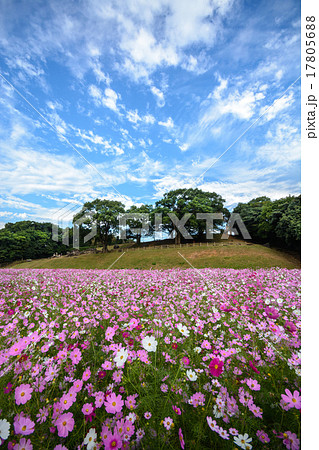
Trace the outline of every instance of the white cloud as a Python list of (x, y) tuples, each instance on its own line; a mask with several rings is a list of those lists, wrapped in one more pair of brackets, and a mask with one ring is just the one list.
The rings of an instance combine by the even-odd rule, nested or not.
[(289, 195), (300, 195), (300, 186), (286, 181), (278, 181), (274, 184), (272, 180), (263, 181), (256, 178), (255, 180), (251, 180), (239, 182), (209, 182), (200, 184), (198, 187), (204, 191), (215, 192), (221, 195), (226, 201), (225, 203), (226, 207), (237, 204), (239, 202), (247, 202), (252, 199), (262, 196), (270, 197), (273, 200), (285, 197)]
[(274, 131), (268, 131), (267, 136), (267, 140), (265, 144), (256, 149), (256, 155), (258, 160), (265, 162), (274, 164), (278, 167), (288, 167), (293, 163), (299, 161), (301, 156), (300, 152), (301, 150), (300, 134), (299, 129), (287, 123), (282, 123), (276, 124)]
[(147, 124), (154, 124), (156, 120), (155, 121), (155, 117), (151, 114), (147, 114), (143, 116), (142, 120)]
[(126, 112), (126, 116), (129, 121), (130, 122), (136, 124), (140, 121), (141, 121), (141, 118), (138, 113), (136, 109), (135, 111), (128, 111)]
[(165, 105), (165, 101), (163, 92), (154, 86), (152, 86), (151, 89), (152, 94), (156, 97), (157, 106), (162, 107)]
[(179, 147), (182, 152), (187, 151), (189, 147), (189, 144), (185, 143), (179, 146)]
[(287, 109), (293, 104), (294, 100), (294, 95), (292, 91), (291, 91), (278, 99), (274, 102), (269, 110), (265, 114), (265, 112), (269, 107), (271, 105), (266, 105), (260, 109), (260, 115), (264, 114), (263, 119), (263, 124), (265, 121), (269, 121), (273, 119), (277, 116), (277, 114)]
[(172, 128), (174, 127), (174, 123), (172, 118), (170, 116), (165, 122), (161, 121), (158, 122), (158, 124), (167, 128)]
[(116, 103), (118, 98), (118, 94), (113, 90), (110, 88), (106, 88), (104, 91), (104, 96), (102, 99), (102, 101), (103, 105), (112, 110), (116, 112), (118, 112), (118, 108)]
[(89, 93), (93, 98), (101, 100), (102, 98), (102, 91), (98, 87), (94, 85), (90, 85), (89, 88)]
[(93, 143), (93, 144), (100, 145), (104, 147), (104, 150), (107, 150), (111, 148), (111, 142), (107, 140), (103, 138), (103, 137), (96, 134), (94, 134), (92, 130), (86, 131), (78, 129), (77, 131), (77, 135), (81, 137), (81, 138), (89, 141)]
[(114, 91), (114, 90), (109, 87), (105, 88), (104, 92), (98, 87), (94, 85), (90, 85), (89, 88), (89, 93), (91, 97), (93, 97), (94, 100), (97, 106), (102, 105), (110, 109), (118, 114), (120, 114), (119, 109), (117, 103), (118, 99), (120, 99), (120, 95)]

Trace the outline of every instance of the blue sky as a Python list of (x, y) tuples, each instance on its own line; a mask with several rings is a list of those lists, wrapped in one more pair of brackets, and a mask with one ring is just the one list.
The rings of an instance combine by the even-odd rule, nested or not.
[(293, 0), (256, 1), (230, 0), (186, 0), (68, 1), (27, 1), (0, 1), (0, 74), (0, 143), (1, 197), (0, 224), (21, 220), (56, 221), (62, 214), (66, 220), (86, 201), (99, 197), (120, 200), (127, 206), (134, 204), (153, 203), (169, 190), (182, 187), (197, 187), (223, 195), (229, 208), (263, 194), (273, 199), (300, 193), (300, 80), (296, 81), (300, 75), (300, 2)]

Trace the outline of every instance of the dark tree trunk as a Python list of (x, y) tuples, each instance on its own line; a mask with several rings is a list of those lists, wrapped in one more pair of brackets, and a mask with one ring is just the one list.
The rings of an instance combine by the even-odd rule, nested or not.
[(175, 244), (179, 245), (181, 242), (181, 234), (178, 229), (174, 228), (175, 232)]

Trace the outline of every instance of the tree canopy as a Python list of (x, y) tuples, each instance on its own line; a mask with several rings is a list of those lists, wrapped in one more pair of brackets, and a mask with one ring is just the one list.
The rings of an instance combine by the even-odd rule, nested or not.
[[(225, 200), (219, 195), (214, 192), (206, 192), (196, 188), (189, 189), (180, 189), (172, 190), (164, 194), (163, 198), (155, 203), (154, 213), (161, 213), (163, 217), (163, 229), (169, 232), (175, 231), (175, 243), (181, 243), (181, 234), (174, 223), (169, 216), (170, 213), (174, 213), (180, 221), (186, 213), (191, 215), (185, 224), (185, 229), (189, 232), (190, 238), (197, 237), (202, 240), (205, 235), (206, 225), (205, 220), (196, 218), (197, 213), (222, 213), (225, 219), (229, 217), (230, 213), (224, 206)], [(217, 228), (223, 225), (223, 220), (216, 220), (215, 224)]]
[(73, 223), (83, 218), (84, 224), (90, 227), (96, 224), (97, 230), (96, 238), (103, 245), (103, 252), (109, 251), (108, 250), (107, 246), (111, 244), (113, 235), (118, 231), (119, 224), (118, 221), (119, 214), (124, 213), (126, 208), (124, 206), (120, 201), (95, 199), (94, 201), (84, 203), (82, 210), (74, 216)]
[(7, 223), (4, 228), (0, 230), (0, 263), (6, 263), (23, 259), (34, 259), (43, 258), (51, 256), (55, 253), (66, 253), (67, 247), (61, 243), (61, 241), (63, 230), (58, 228), (59, 243), (52, 240), (52, 223), (40, 223), (33, 221), (22, 221), (14, 223)]
[(239, 203), (234, 210), (235, 213), (239, 213), (253, 240), (262, 243), (269, 243), (275, 246), (292, 249), (299, 250), (301, 243), (301, 195), (297, 196), (290, 196), (280, 199), (272, 201), (267, 197), (261, 197), (253, 199), (246, 203)]

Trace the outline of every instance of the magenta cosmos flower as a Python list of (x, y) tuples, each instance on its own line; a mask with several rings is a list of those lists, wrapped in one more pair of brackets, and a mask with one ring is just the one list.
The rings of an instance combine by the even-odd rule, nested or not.
[(294, 325), (295, 324), (289, 321), (286, 321), (284, 324), (285, 329), (290, 332), (292, 333), (297, 330), (297, 327)]
[(110, 433), (104, 441), (104, 448), (107, 450), (114, 450), (121, 449), (122, 447), (122, 443), (121, 436), (116, 432), (118, 431), (114, 430), (114, 434)]
[(55, 424), (57, 427), (59, 437), (67, 437), (70, 431), (71, 432), (72, 431), (74, 427), (74, 423), (73, 414), (69, 412), (69, 413), (62, 414), (57, 420)]
[(219, 377), (223, 371), (223, 365), (224, 365), (223, 361), (219, 360), (218, 358), (215, 358), (210, 362), (209, 367), (211, 375), (215, 377)]
[(179, 437), (180, 443), (182, 450), (184, 450), (185, 443), (184, 441), (183, 434), (181, 428), (179, 428)]
[(24, 404), (29, 400), (31, 399), (31, 395), (33, 391), (33, 390), (30, 386), (30, 384), (22, 384), (16, 388), (15, 391), (15, 400), (17, 405)]

